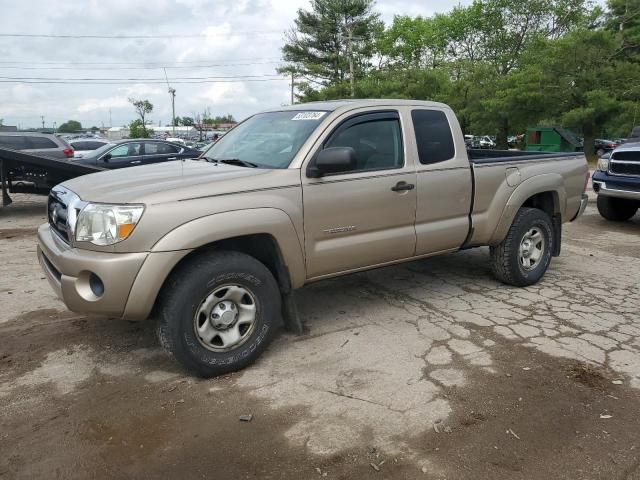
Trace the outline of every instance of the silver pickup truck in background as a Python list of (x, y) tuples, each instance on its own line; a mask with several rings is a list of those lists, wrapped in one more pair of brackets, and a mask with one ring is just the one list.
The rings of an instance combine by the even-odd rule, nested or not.
[(51, 284), (71, 310), (132, 320), (156, 319), (161, 343), (183, 366), (204, 377), (240, 369), (258, 357), (267, 345), (281, 319), (292, 315), (292, 292), (312, 281), (478, 246), (490, 246), (490, 260), (495, 276), (504, 283), (523, 287), (539, 281), (560, 249), (562, 223), (576, 219), (586, 207), (587, 162), (582, 154), (545, 154), (511, 151), (467, 150), (460, 126), (452, 110), (444, 104), (423, 101), (359, 100), (295, 105), (257, 114), (245, 120), (203, 154), (202, 158), (93, 174), (64, 182), (50, 192), (47, 224), (40, 227), (38, 256)]

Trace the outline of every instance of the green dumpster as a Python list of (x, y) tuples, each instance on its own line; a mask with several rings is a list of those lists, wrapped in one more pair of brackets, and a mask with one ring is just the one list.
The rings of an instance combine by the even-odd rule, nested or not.
[(536, 127), (527, 129), (526, 140), (526, 151), (551, 152), (573, 152), (582, 150), (582, 144), (578, 138), (570, 131), (561, 127)]

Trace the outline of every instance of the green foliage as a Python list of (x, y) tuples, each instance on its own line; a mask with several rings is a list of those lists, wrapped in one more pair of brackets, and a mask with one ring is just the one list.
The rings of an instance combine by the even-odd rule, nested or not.
[(154, 107), (152, 103), (145, 99), (139, 99), (129, 98), (128, 100), (134, 107), (137, 113), (140, 117), (140, 124), (139, 126), (142, 130), (143, 135), (141, 136), (131, 137), (134, 138), (147, 138), (149, 135), (147, 131), (146, 124), (146, 115), (152, 112)]
[(283, 58), (287, 64), (278, 70), (281, 73), (293, 73), (302, 78), (298, 86), (300, 90), (310, 93), (318, 87), (332, 86), (349, 78), (350, 70), (349, 59), (353, 62), (354, 77), (362, 78), (369, 67), (369, 61), (374, 53), (374, 37), (383, 27), (378, 14), (374, 10), (374, 0), (311, 0), (311, 10), (298, 9), (295, 27), (286, 34), (287, 40), (283, 50)]
[(223, 116), (219, 116), (211, 117), (209, 112), (204, 118), (203, 116), (202, 123), (208, 125), (216, 125), (228, 123), (235, 123), (235, 119), (234, 119), (233, 115), (229, 114)]
[(129, 138), (150, 138), (153, 134), (153, 130), (148, 128), (144, 125), (140, 119), (132, 120), (128, 126), (129, 130)]
[[(625, 136), (640, 119), (640, 0), (609, 0), (606, 11), (587, 0), (475, 0), (469, 5), (455, 7), (447, 13), (426, 17), (396, 16), (389, 26), (382, 25), (371, 1), (360, 1), (365, 41), (354, 47), (356, 96), (367, 98), (406, 98), (442, 101), (454, 107), (465, 133), (496, 134), (499, 146), (506, 147), (507, 136), (521, 133), (538, 123), (558, 124), (571, 128), (585, 137), (585, 149), (590, 155), (594, 137)], [(304, 101), (344, 98), (350, 96), (344, 17), (338, 0), (313, 1), (311, 11), (300, 11), (283, 52), (287, 64), (281, 72), (293, 71), (304, 76), (304, 82), (297, 82), (299, 98)]]
[(66, 122), (61, 124), (58, 129), (58, 132), (63, 133), (73, 133), (82, 130), (82, 126), (80, 122), (73, 120), (69, 120)]

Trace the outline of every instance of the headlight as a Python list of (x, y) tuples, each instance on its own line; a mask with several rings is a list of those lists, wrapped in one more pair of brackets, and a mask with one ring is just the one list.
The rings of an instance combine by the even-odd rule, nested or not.
[(609, 156), (604, 156), (600, 158), (599, 157), (597, 165), (597, 169), (601, 171), (608, 171), (609, 161)]
[(78, 242), (88, 241), (96, 245), (104, 246), (114, 244), (124, 240), (129, 237), (141, 217), (144, 210), (144, 205), (121, 205), (93, 204), (89, 203), (79, 214), (76, 224), (76, 232), (75, 237)]

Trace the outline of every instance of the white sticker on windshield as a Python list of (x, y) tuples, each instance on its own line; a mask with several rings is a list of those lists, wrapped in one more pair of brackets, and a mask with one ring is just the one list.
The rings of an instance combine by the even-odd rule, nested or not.
[(322, 118), (326, 113), (327, 112), (321, 111), (310, 111), (306, 112), (300, 112), (295, 115), (295, 116), (291, 119), (295, 121), (304, 120), (318, 120)]

